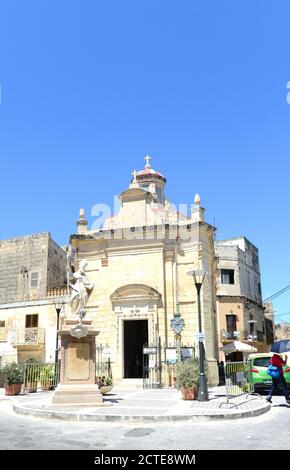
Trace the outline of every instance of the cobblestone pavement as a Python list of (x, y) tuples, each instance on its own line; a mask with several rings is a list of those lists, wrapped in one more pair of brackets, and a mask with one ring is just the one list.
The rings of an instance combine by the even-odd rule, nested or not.
[(17, 413), (26, 414), (42, 417), (76, 420), (112, 421), (116, 420), (147, 421), (161, 421), (200, 419), (219, 419), (224, 418), (231, 419), (244, 417), (257, 416), (270, 410), (270, 405), (259, 396), (249, 396), (245, 395), (231, 399), (228, 403), (220, 388), (210, 390), (210, 401), (202, 403), (195, 401), (182, 401), (180, 392), (174, 389), (165, 390), (127, 391), (115, 390), (104, 398), (107, 406), (101, 408), (91, 407), (80, 408), (76, 407), (57, 407), (50, 404), (52, 393), (40, 393), (13, 398), (14, 408)]
[(144, 423), (138, 424), (125, 422), (121, 423), (107, 422), (102, 423), (92, 422), (71, 422), (16, 415), (12, 409), (13, 402), (9, 400), (0, 400), (0, 449), (29, 449), (36, 450), (40, 449), (83, 450), (105, 451), (114, 450), (223, 450), (290, 450), (290, 409), (286, 408), (284, 397), (274, 397), (271, 411), (261, 416), (234, 420), (218, 420), (182, 423), (178, 422), (166, 422), (162, 424), (152, 423)]

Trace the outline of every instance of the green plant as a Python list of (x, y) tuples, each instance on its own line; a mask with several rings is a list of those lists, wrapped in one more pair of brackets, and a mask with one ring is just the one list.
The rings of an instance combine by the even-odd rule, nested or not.
[(39, 377), (41, 384), (45, 384), (48, 382), (53, 382), (55, 377), (55, 365), (53, 364), (46, 364), (42, 366), (40, 372)]
[(191, 358), (183, 362), (179, 362), (176, 366), (176, 377), (177, 387), (180, 389), (189, 388), (193, 389), (198, 387), (199, 381), (199, 358)]
[(111, 386), (113, 385), (113, 381), (112, 378), (106, 378), (105, 381), (104, 385), (107, 386)]
[(23, 367), (17, 363), (13, 362), (13, 363), (6, 364), (1, 370), (1, 372), (4, 378), (4, 381), (5, 385), (23, 384)]

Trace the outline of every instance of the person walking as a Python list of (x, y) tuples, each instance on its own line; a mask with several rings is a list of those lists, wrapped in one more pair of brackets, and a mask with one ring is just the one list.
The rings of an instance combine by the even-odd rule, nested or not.
[(225, 365), (223, 361), (222, 361), (218, 363), (219, 377), (219, 386), (224, 386), (225, 384)]
[(272, 377), (272, 381), (273, 383), (268, 395), (266, 399), (269, 403), (272, 403), (272, 397), (275, 391), (277, 391), (279, 386), (281, 387), (283, 393), (284, 393), (287, 405), (288, 406), (290, 406), (290, 398), (289, 393), (284, 375), (283, 366), (286, 365), (288, 357), (286, 355), (284, 361), (281, 356), (277, 354), (274, 354), (272, 358), (270, 360), (270, 364), (278, 369), (279, 373), (280, 374), (276, 377)]

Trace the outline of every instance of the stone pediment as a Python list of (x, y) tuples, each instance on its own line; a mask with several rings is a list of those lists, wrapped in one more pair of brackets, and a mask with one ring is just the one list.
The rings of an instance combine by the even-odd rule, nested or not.
[(117, 303), (121, 301), (136, 301), (145, 300), (150, 301), (154, 300), (156, 303), (160, 304), (161, 300), (161, 295), (158, 291), (151, 287), (146, 285), (136, 284), (131, 284), (129, 285), (120, 287), (111, 295), (111, 299), (112, 303)]
[(129, 188), (122, 192), (119, 196), (119, 198), (122, 202), (134, 200), (153, 199), (153, 195), (149, 192), (144, 189), (139, 187), (140, 188)]

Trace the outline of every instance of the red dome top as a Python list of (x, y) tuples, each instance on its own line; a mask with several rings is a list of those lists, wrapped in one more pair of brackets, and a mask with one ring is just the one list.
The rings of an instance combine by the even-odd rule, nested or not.
[(165, 177), (162, 173), (158, 172), (151, 168), (151, 166), (149, 162), (151, 158), (151, 157), (148, 156), (144, 158), (147, 162), (145, 169), (140, 171), (136, 173), (137, 180), (140, 179), (147, 179), (146, 177), (148, 177), (148, 179), (152, 176), (165, 181), (166, 183), (166, 179)]

